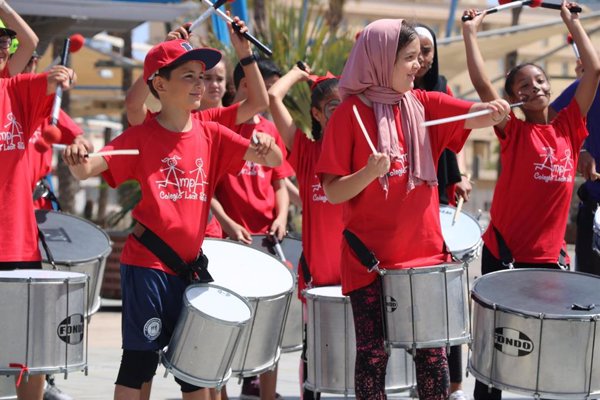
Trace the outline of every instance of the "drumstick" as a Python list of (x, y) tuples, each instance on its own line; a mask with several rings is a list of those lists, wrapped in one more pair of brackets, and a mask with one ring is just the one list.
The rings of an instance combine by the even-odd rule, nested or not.
[[(256, 46), (264, 53), (268, 56), (272, 56), (272, 51), (262, 43), (255, 37), (248, 32), (241, 33), (245, 38)], [(237, 32), (239, 32), (239, 26), (235, 23), (231, 17), (230, 17), (220, 9), (215, 9), (215, 13), (224, 20), (232, 25), (233, 29)], [(213, 3), (208, 0), (201, 0), (211, 7), (213, 7)]]
[[(540, 7), (545, 8), (560, 10), (562, 5), (558, 4), (547, 3), (540, 0), (524, 0), (516, 1), (504, 0), (500, 0), (499, 5), (486, 10), (485, 11), (486, 14), (489, 14), (508, 9), (517, 8), (525, 6), (528, 6), (532, 8)], [(582, 8), (578, 6), (574, 6), (569, 9), (571, 13), (578, 13), (582, 12)], [(472, 19), (471, 15), (463, 15), (461, 19), (464, 22)], [(477, 12), (476, 15), (479, 15), (483, 12)]]
[[(139, 149), (123, 149), (121, 150), (110, 150), (93, 153), (88, 153), (83, 157), (89, 158), (105, 156), (124, 155), (139, 155)], [(61, 144), (53, 144), (53, 147), (57, 149), (62, 150), (66, 149), (67, 145)]]
[[(459, 115), (435, 120), (427, 121), (422, 124), (422, 126), (426, 127), (438, 125), (457, 121), (462, 120), (469, 119), (489, 114), (493, 112), (490, 108), (485, 110), (477, 111), (476, 112)], [(524, 102), (519, 102), (517, 103), (510, 104), (511, 108), (523, 106)]]
[[(459, 196), (459, 198), (457, 202), (457, 206), (452, 220), (452, 225), (453, 225), (457, 222), (461, 212), (464, 202), (464, 198), (463, 196)], [(470, 179), (470, 174), (466, 174), (466, 177), (469, 182)]]
[[(61, 109), (63, 89), (62, 85), (56, 85), (55, 94), (50, 116), (50, 124), (43, 129), (42, 136), (45, 141), (49, 143), (52, 143), (60, 141), (62, 134), (59, 128), (56, 126), (59, 118), (59, 114)], [(66, 66), (68, 62), (68, 58), (70, 45), (70, 38), (66, 38), (64, 41), (63, 49), (61, 56), (60, 65)]]
[(577, 46), (571, 34), (569, 33), (567, 36), (567, 43), (570, 44), (577, 59), (580, 59), (580, 54)]
[[(80, 33), (76, 33), (69, 36), (70, 41), (69, 52), (74, 53), (78, 52), (85, 44), (85, 39)], [(61, 61), (61, 56), (57, 56), (43, 71), (46, 72), (56, 65)]]
[(227, 0), (217, 0), (217, 1), (199, 16), (197, 19), (192, 22), (188, 29), (190, 33), (200, 26), (203, 22), (215, 13), (217, 9), (227, 2)]
[(356, 105), (353, 105), (353, 111), (365, 138), (374, 155), (378, 154), (378, 153), (369, 136), (361, 118), (357, 108)]

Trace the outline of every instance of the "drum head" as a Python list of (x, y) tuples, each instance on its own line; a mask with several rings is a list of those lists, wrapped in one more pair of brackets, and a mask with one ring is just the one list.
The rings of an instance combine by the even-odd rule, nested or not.
[(455, 207), (440, 205), (440, 220), (443, 237), (448, 249), (451, 253), (458, 252), (470, 249), (476, 246), (481, 240), (482, 230), (479, 224), (475, 219), (465, 212), (461, 212), (454, 225), (453, 222), (454, 216), (456, 211)]
[(326, 297), (344, 299), (346, 296), (343, 295), (341, 286), (326, 286), (322, 287), (317, 287), (309, 289), (305, 291), (305, 297)]
[(211, 239), (206, 239), (201, 247), (209, 260), (208, 270), (214, 279), (214, 283), (229, 289), (242, 296), (249, 298), (254, 298), (276, 296), (292, 291), (294, 286), (294, 278), (292, 274), (284, 264), (275, 258), (248, 246), (227, 240)]
[[(108, 255), (111, 250), (110, 240), (106, 233), (98, 227), (85, 219), (55, 211), (45, 210), (36, 210), (35, 213), (37, 223), (56, 262), (62, 264), (77, 264), (101, 258)], [(47, 260), (47, 256), (40, 241), (40, 249), (45, 262)]]
[[(286, 260), (290, 262), (294, 268), (297, 268), (302, 252), (302, 244), (301, 240), (290, 235), (286, 235), (280, 244)], [(260, 250), (275, 257), (279, 258), (276, 251), (275, 251), (273, 239), (268, 235), (252, 235), (252, 242), (250, 247)]]
[(186, 299), (193, 307), (206, 315), (222, 321), (237, 323), (241, 323), (249, 320), (251, 316), (251, 309), (247, 302), (233, 292), (221, 287), (209, 285), (194, 285), (187, 288), (185, 292)]
[(592, 316), (600, 314), (600, 277), (592, 275), (574, 272), (543, 269), (513, 269), (486, 274), (475, 281), (472, 291), (473, 299), (487, 308), (491, 308), (495, 305), (502, 309), (526, 315), (537, 317), (542, 313), (546, 319), (552, 318), (559, 319), (577, 319), (581, 318), (587, 320)]
[(42, 269), (32, 270), (21, 269), (23, 270), (0, 271), (0, 281), (26, 281), (28, 280), (46, 282), (62, 282), (66, 280), (75, 281), (85, 281), (88, 277), (84, 274), (73, 272), (54, 270), (46, 270)]

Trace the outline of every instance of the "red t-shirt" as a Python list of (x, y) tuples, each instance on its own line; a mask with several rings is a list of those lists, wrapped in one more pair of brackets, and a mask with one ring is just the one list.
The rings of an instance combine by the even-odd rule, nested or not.
[[(182, 133), (165, 130), (154, 118), (128, 129), (106, 146), (103, 150), (122, 149), (139, 149), (139, 156), (105, 156), (109, 169), (102, 174), (109, 185), (115, 187), (128, 180), (135, 180), (140, 183), (142, 197), (132, 214), (135, 219), (158, 235), (186, 262), (194, 261), (203, 242), (211, 199), (216, 185), (223, 175), (239, 170), (243, 164), (243, 157), (249, 145), (249, 141), (216, 123), (210, 122), (203, 123), (194, 118), (192, 130)], [(128, 236), (121, 258), (121, 263), (157, 269), (172, 274), (171, 270), (133, 237)]]
[[(340, 269), (343, 223), (343, 206), (330, 203), (326, 197), (321, 184), (314, 170), (321, 153), (322, 141), (311, 141), (299, 128), (296, 132), (294, 142), (288, 160), (290, 164), (295, 170), (302, 202), (302, 243), (304, 255), (313, 281), (314, 286), (338, 285), (342, 282)], [(299, 265), (299, 294), (306, 286), (301, 267)]]
[(22, 74), (12, 78), (0, 80), (0, 164), (0, 179), (2, 186), (0, 193), (0, 225), (5, 228), (0, 230), (0, 262), (21, 261), (40, 261), (40, 255), (38, 248), (37, 228), (32, 201), (32, 185), (26, 151), (28, 142), (34, 130), (50, 112), (53, 96), (47, 96), (47, 74)]
[(587, 134), (585, 118), (581, 114), (577, 101), (572, 100), (568, 107), (562, 110), (549, 125), (534, 124), (519, 120), (512, 114), (504, 130), (504, 138), (497, 133), (501, 147), (501, 159), (502, 171), (497, 182), (490, 212), (492, 221), (483, 236), (484, 243), (495, 257), (499, 259), (499, 251), (492, 225), (499, 231), (516, 261), (526, 263), (556, 263), (563, 243), (577, 166), (579, 151)]
[(3, 79), (11, 78), (10, 72), (7, 64), (5, 67), (5, 68), (0, 71), (0, 78)]
[[(407, 193), (408, 157), (404, 156), (392, 163), (389, 173), (389, 190), (387, 198), (378, 180), (374, 180), (359, 194), (344, 204), (344, 226), (358, 236), (380, 261), (380, 268), (395, 269), (438, 265), (451, 259), (443, 250), (443, 239), (440, 225), (437, 187), (423, 184)], [(316, 169), (318, 174), (326, 173), (341, 176), (352, 174), (365, 166), (371, 152), (352, 110), (352, 106), (356, 105), (373, 143), (377, 146), (377, 129), (373, 109), (367, 106), (356, 96), (351, 96), (337, 108), (328, 124), (321, 156)], [(467, 113), (473, 103), (454, 98), (442, 93), (416, 90), (412, 92), (424, 106), (426, 120), (430, 120)], [(444, 148), (448, 148), (456, 152), (460, 151), (470, 131), (464, 129), (464, 120), (427, 128), (435, 164)], [(376, 279), (376, 273), (369, 273), (354, 255), (344, 239), (342, 245), (342, 289), (345, 294), (368, 285)], [(394, 112), (401, 153), (406, 154), (398, 106), (394, 106)]]
[[(294, 175), (293, 171), (286, 161), (280, 167), (270, 168), (247, 161), (243, 167), (235, 173), (227, 175), (219, 182), (215, 194), (228, 216), (246, 229), (252, 234), (266, 234), (276, 216), (275, 209), (275, 194), (272, 182)], [(240, 136), (249, 139), (256, 130), (273, 136), (285, 157), (285, 147), (274, 124), (261, 116), (257, 124), (242, 124), (237, 126), (235, 130)]]

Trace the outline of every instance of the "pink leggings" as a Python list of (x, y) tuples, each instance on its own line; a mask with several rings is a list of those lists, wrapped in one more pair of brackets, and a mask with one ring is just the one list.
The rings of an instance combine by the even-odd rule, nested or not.
[[(385, 379), (388, 357), (384, 343), (383, 312), (381, 301), (381, 284), (379, 279), (373, 283), (350, 293), (355, 327), (356, 338), (355, 393), (356, 399), (373, 400), (386, 399), (385, 390)], [(448, 398), (449, 392), (449, 380), (448, 363), (445, 348), (430, 348), (426, 349), (417, 349), (413, 357), (416, 369), (419, 400), (444, 400)]]

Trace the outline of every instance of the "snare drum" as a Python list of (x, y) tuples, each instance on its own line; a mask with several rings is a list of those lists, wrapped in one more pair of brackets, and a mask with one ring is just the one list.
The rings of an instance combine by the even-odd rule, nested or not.
[(552, 398), (594, 398), (600, 396), (600, 327), (597, 322), (600, 317), (600, 277), (581, 273), (543, 269), (514, 269), (487, 274), (476, 280), (472, 289), (473, 307), (473, 333), (472, 354), (468, 368), (477, 379), (499, 389), (520, 392), (528, 395)]
[[(307, 301), (308, 318), (307, 323), (307, 360), (308, 366), (305, 386), (310, 390), (317, 392), (336, 393), (348, 395), (354, 394), (354, 374), (356, 354), (356, 345), (354, 323), (350, 300), (349, 296), (344, 296), (340, 286), (329, 286), (309, 289), (303, 292)], [(394, 348), (391, 352), (387, 367), (386, 380), (386, 393), (397, 393), (410, 390), (415, 387), (415, 373), (413, 360), (404, 349)]]
[(477, 220), (468, 214), (461, 211), (457, 217), (457, 221), (453, 223), (455, 214), (457, 209), (455, 207), (444, 205), (440, 205), (440, 220), (443, 237), (447, 247), (455, 260), (469, 263), (479, 256), (483, 243), (481, 238), (482, 234), (482, 230)]
[(600, 208), (597, 208), (595, 212), (593, 224), (593, 249), (596, 253), (600, 255)]
[(450, 263), (437, 266), (395, 270), (380, 270), (383, 291), (386, 323), (386, 342), (390, 347), (413, 348), (428, 348), (441, 347), (466, 343), (470, 340), (468, 301), (468, 282), (467, 265), (463, 263)]
[(294, 286), (294, 276), (285, 265), (273, 257), (242, 244), (226, 240), (206, 239), (201, 247), (209, 260), (209, 271), (216, 285), (222, 286), (246, 298), (252, 306), (253, 312), (252, 320), (245, 328), (232, 365), (233, 373), (239, 376), (255, 376), (275, 367), (280, 355), (280, 348), (284, 326)]
[[(36, 220), (48, 246), (58, 270), (83, 273), (90, 277), (90, 297), (88, 301), (89, 306), (85, 316), (90, 316), (100, 309), (100, 291), (107, 257), (111, 252), (111, 243), (107, 234), (97, 226), (84, 219), (63, 213), (49, 210), (35, 210)], [(43, 258), (43, 269), (52, 269), (49, 259), (40, 242), (40, 248)]]
[(27, 367), (30, 373), (65, 373), (87, 369), (87, 346), (84, 347), (86, 336), (86, 322), (84, 317), (88, 298), (88, 278), (83, 274), (71, 272), (42, 270), (16, 270), (12, 271), (0, 271), (0, 313), (5, 314), (0, 318), (3, 322), (0, 332), (0, 341), (3, 345), (0, 354), (0, 374), (19, 374), (22, 370), (15, 365)]
[(0, 400), (10, 400), (17, 399), (16, 393), (15, 382), (15, 378), (12, 376), (0, 376)]
[(215, 285), (199, 284), (187, 287), (184, 293), (183, 308), (171, 339), (166, 351), (161, 351), (161, 360), (166, 369), (175, 376), (191, 384), (202, 387), (212, 387), (221, 388), (231, 376), (231, 364), (242, 333), (252, 314), (251, 306), (245, 299), (229, 290)]
[[(282, 340), (281, 349), (283, 353), (298, 351), (302, 350), (302, 304), (298, 298), (298, 287), (296, 278), (296, 283), (284, 329), (284, 335)], [(294, 273), (297, 279), (299, 259), (302, 253), (302, 244), (301, 240), (287, 235), (280, 244), (285, 260), (289, 262), (294, 269)], [(268, 235), (253, 235), (251, 247), (261, 250), (278, 258), (282, 261), (275, 248), (273, 240)]]

